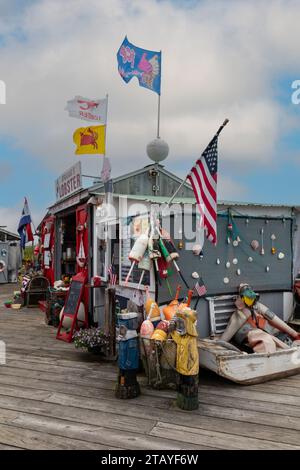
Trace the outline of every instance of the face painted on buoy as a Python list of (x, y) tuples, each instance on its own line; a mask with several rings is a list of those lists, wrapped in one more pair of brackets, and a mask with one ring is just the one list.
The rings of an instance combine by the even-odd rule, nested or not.
[(250, 307), (254, 304), (255, 299), (244, 296), (243, 298), (242, 298), (245, 304)]

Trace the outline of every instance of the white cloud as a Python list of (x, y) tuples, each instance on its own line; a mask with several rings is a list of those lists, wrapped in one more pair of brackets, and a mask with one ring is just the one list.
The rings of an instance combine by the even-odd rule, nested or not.
[(218, 200), (233, 201), (238, 201), (250, 199), (249, 197), (248, 188), (245, 187), (245, 185), (238, 182), (234, 179), (221, 174), (219, 177), (218, 186)]
[[(4, 226), (6, 230), (8, 230), (16, 234), (23, 206), (23, 201), (18, 201), (17, 203), (8, 208), (6, 207), (0, 206), (0, 226)], [(41, 210), (34, 207), (31, 213), (33, 224), (34, 228), (39, 224), (46, 212), (45, 210), (41, 209)]]
[[(170, 156), (166, 164), (170, 169), (174, 161), (185, 160), (188, 167), (199, 154), (225, 117), (231, 119), (220, 141), (222, 156), (235, 171), (243, 164), (267, 164), (274, 155), (279, 140), (287, 125), (286, 112), (275, 100), (272, 84), (275, 74), (285, 73), (287, 66), (296, 71), (298, 58), (300, 3), (295, 0), (286, 0), (239, 2), (235, 0), (210, 2), (202, 1), (187, 9), (170, 1), (138, 0), (43, 0), (31, 4), (18, 16), (10, 16), (10, 22), (0, 23), (4, 33), (13, 32), (18, 28), (25, 40), (21, 41), (10, 35), (5, 46), (1, 50), (1, 74), (7, 85), (7, 106), (0, 108), (1, 133), (11, 137), (12, 144), (23, 149), (59, 173), (77, 160), (73, 153), (72, 132), (81, 122), (68, 117), (64, 110), (65, 102), (76, 94), (93, 97), (102, 97), (109, 92), (109, 112), (107, 150), (112, 159), (113, 176), (148, 163), (144, 147), (156, 134), (157, 96), (149, 91), (138, 87), (137, 82), (124, 85), (117, 71), (116, 52), (125, 35), (138, 46), (163, 51), (161, 118), (161, 135), (170, 145)], [(85, 172), (99, 172), (101, 167), (98, 157), (83, 157)]]

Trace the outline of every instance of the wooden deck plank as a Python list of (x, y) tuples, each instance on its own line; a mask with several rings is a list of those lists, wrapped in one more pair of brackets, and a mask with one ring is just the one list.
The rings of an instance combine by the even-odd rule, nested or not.
[[(49, 382), (44, 382), (38, 381), (32, 382), (32, 379), (25, 379), (12, 376), (7, 379), (11, 379), (14, 385), (25, 387), (35, 387), (38, 385), (41, 389), (63, 391), (79, 396), (88, 396), (96, 398), (98, 397), (98, 389), (82, 387), (76, 388), (67, 384), (60, 384)], [(236, 428), (235, 433), (240, 434), (244, 431), (245, 425), (237, 421), (233, 423), (231, 420), (220, 420), (212, 418), (212, 422), (209, 422), (209, 418), (205, 418), (208, 422), (203, 421), (198, 415), (197, 419), (192, 421), (194, 426), (202, 426), (213, 425), (213, 429), (217, 430), (224, 427), (228, 430), (225, 432), (232, 431), (232, 427)], [(251, 435), (257, 435), (261, 439), (265, 433), (267, 439), (271, 440), (276, 438), (278, 440), (282, 435), (282, 428), (268, 427), (264, 426), (261, 430), (259, 427), (259, 420), (257, 420), (257, 424), (251, 426)], [(151, 413), (151, 417), (154, 419), (168, 420), (176, 424), (180, 424), (183, 416), (175, 410), (172, 410), (172, 413), (159, 411), (155, 414)], [(289, 443), (291, 439), (296, 445), (299, 440), (299, 431), (289, 433), (285, 430), (284, 438), (288, 435), (288, 439), (283, 439), (283, 442)], [(18, 387), (12, 396), (19, 396)], [(135, 416), (141, 415), (139, 409), (137, 409)], [(30, 395), (30, 390), (26, 395), (22, 393), (22, 397)], [(137, 424), (133, 421), (133, 428), (134, 430)], [(129, 418), (127, 418), (127, 424), (131, 425)], [(107, 414), (105, 414), (103, 419), (107, 420)], [(60, 416), (61, 411), (58, 411), (57, 416)], [(154, 423), (152, 421), (149, 427), (151, 427)], [(111, 413), (111, 408), (107, 407), (107, 408)], [(0, 375), (0, 381), (3, 379)], [(114, 406), (112, 410), (116, 410)], [(147, 421), (145, 417), (142, 419)], [(125, 421), (122, 425), (126, 423), (126, 418)], [(274, 421), (274, 418), (269, 421)], [(189, 418), (190, 423), (191, 418)]]
[(13, 446), (8, 445), (4, 444), (0, 444), (0, 450), (13, 450), (11, 451), (20, 450), (24, 450), (24, 448)]
[(295, 450), (300, 449), (300, 445), (296, 446), (268, 441), (261, 439), (254, 439), (250, 437), (244, 438), (240, 436), (218, 432), (207, 431), (182, 425), (171, 425), (167, 423), (158, 422), (151, 432), (151, 435), (161, 437), (165, 436), (167, 433), (175, 439), (185, 442), (192, 442), (196, 444), (202, 443), (204, 445), (208, 443), (220, 449), (243, 450), (243, 449), (254, 450)]
[[(227, 382), (222, 383), (222, 388), (216, 385), (215, 381), (207, 380), (206, 376), (202, 381), (200, 377), (199, 391), (209, 392), (211, 391), (216, 394), (224, 394), (224, 389), (227, 396), (238, 396), (252, 399), (255, 393), (255, 398), (264, 401), (270, 401), (274, 403), (287, 403), (298, 406), (300, 402), (300, 392), (299, 388), (283, 384), (282, 380), (275, 382), (249, 386), (237, 387)], [(70, 370), (70, 366), (83, 374), (87, 373), (87, 376), (91, 371), (98, 372), (103, 386), (107, 383), (107, 388), (110, 388), (109, 380), (104, 374), (112, 369), (112, 365), (108, 363), (99, 362), (99, 365), (92, 363), (76, 362), (68, 360), (62, 360), (55, 358), (32, 356), (27, 357), (23, 359), (23, 356), (18, 354), (8, 354), (8, 365), (12, 364), (11, 359), (16, 363), (22, 359), (22, 363), (30, 364), (30, 367), (37, 369), (39, 366), (43, 368), (44, 364), (51, 365), (63, 366)], [(93, 386), (98, 386), (93, 381)], [(147, 394), (152, 392), (147, 391)], [(278, 386), (279, 384), (284, 386)], [(117, 374), (117, 369), (115, 373)]]
[(200, 443), (200, 447), (192, 442), (183, 441), (174, 439), (167, 439), (163, 436), (155, 437), (157, 436), (139, 434), (136, 432), (128, 432), (126, 428), (120, 430), (104, 427), (88, 425), (67, 422), (59, 419), (45, 418), (38, 416), (33, 416), (22, 414), (13, 423), (25, 429), (33, 429), (42, 431), (52, 435), (58, 435), (64, 438), (66, 437), (78, 439), (93, 443), (99, 443), (110, 449), (115, 442), (120, 447), (124, 449), (158, 450), (162, 449), (169, 450), (181, 450), (210, 449), (214, 447), (208, 444), (204, 445)]
[[(63, 440), (76, 439), (76, 444), (86, 443), (88, 446), (94, 443), (103, 446), (108, 449), (148, 449), (159, 450), (162, 446), (168, 450), (177, 449), (177, 450), (194, 449), (199, 448), (192, 443), (176, 441), (175, 439), (169, 440), (132, 431), (129, 433), (124, 424), (123, 428), (115, 429), (101, 426), (100, 424), (95, 425), (72, 422), (63, 419), (37, 415), (21, 412), (16, 415), (15, 412), (6, 411), (0, 413), (0, 433), (1, 431), (1, 424), (6, 424), (23, 429), (40, 432), (49, 435), (63, 438)], [(205, 446), (201, 445), (200, 449), (209, 449), (213, 446)]]
[[(142, 395), (134, 400), (126, 401), (114, 399), (114, 390), (117, 374), (117, 366), (75, 349), (74, 345), (55, 340), (56, 328), (45, 325), (43, 313), (36, 309), (23, 309), (19, 311), (9, 311), (0, 305), (0, 338), (7, 342), (7, 366), (0, 366), (0, 449), (11, 448), (21, 449), (88, 448), (99, 449), (113, 447), (133, 449), (199, 449), (206, 448), (229, 449), (294, 449), (300, 447), (300, 374), (280, 380), (249, 386), (240, 386), (221, 379), (213, 374), (201, 370), (199, 393), (199, 410), (192, 413), (183, 412), (174, 406), (175, 392), (166, 390), (160, 391), (146, 387), (146, 378), (141, 376), (139, 380), (142, 385)], [(0, 287), (0, 300), (8, 297), (9, 287)]]
[(65, 420), (85, 424), (100, 425), (109, 428), (120, 430), (126, 429), (129, 432), (138, 432), (142, 434), (148, 434), (157, 421), (150, 418), (146, 419), (140, 418), (136, 416), (124, 415), (115, 407), (113, 411), (94, 410), (75, 408), (75, 407), (56, 404), (52, 404), (14, 397), (1, 397), (0, 404), (2, 408), (0, 408), (0, 418), (6, 415), (7, 410), (12, 413), (26, 412), (40, 416), (64, 419)]
[[(114, 387), (116, 372), (97, 370), (92, 373), (88, 370), (82, 370), (75, 380), (75, 375), (69, 376), (69, 368), (63, 366), (47, 365), (43, 364), (35, 366), (35, 370), (32, 375), (32, 364), (29, 363), (23, 364), (21, 371), (20, 368), (20, 363), (16, 361), (8, 361), (9, 366), (5, 366), (4, 373), (8, 372), (11, 374), (18, 373), (22, 376), (28, 375), (23, 371), (28, 369), (31, 376), (46, 380), (55, 380), (56, 383), (60, 381), (62, 382), (75, 383), (79, 385), (86, 385), (96, 381), (93, 385), (97, 387), (97, 382), (100, 388), (104, 388), (109, 391)], [(300, 407), (300, 397), (293, 395), (283, 395), (270, 393), (264, 389), (260, 392), (256, 390), (255, 395), (255, 400), (261, 401), (269, 403), (284, 404), (286, 410), (286, 405), (295, 406)], [(226, 393), (226, 397), (238, 398), (249, 400), (253, 400), (254, 392), (247, 387), (238, 388), (228, 385), (225, 387)], [(208, 386), (200, 382), (199, 391), (200, 395), (204, 397), (208, 395), (224, 396), (224, 390), (218, 387)], [(174, 396), (174, 392), (161, 391), (159, 397), (171, 398)], [(149, 396), (157, 396), (157, 392), (148, 389), (145, 393)], [(55, 373), (55, 370), (68, 372), (67, 376)], [(36, 374), (36, 370), (44, 370), (48, 370), (48, 373)], [(266, 412), (269, 406), (267, 404)], [(13, 370), (10, 370), (11, 365)]]
[(77, 439), (65, 437), (63, 439), (59, 436), (54, 436), (47, 433), (34, 431), (28, 429), (21, 428), (17, 426), (0, 424), (0, 443), (3, 445), (18, 447), (25, 449), (30, 449), (34, 450), (38, 449), (43, 450), (73, 450), (77, 449), (84, 450), (102, 450), (107, 448), (107, 445), (103, 445), (95, 443), (90, 443), (86, 441), (82, 441)]
[[(239, 435), (250, 435), (260, 439), (273, 440), (286, 443), (298, 444), (300, 426), (298, 426), (298, 430), (290, 429), (291, 426), (299, 425), (298, 420), (294, 420), (292, 424), (286, 423), (287, 427), (283, 430), (282, 428), (274, 426), (274, 416), (270, 416), (268, 422), (269, 426), (261, 425), (261, 418), (264, 414), (259, 413), (252, 417), (253, 424), (246, 421), (234, 421), (231, 419), (214, 418), (204, 415), (189, 415), (189, 424), (201, 428), (215, 430), (223, 429), (224, 433), (231, 433)], [(157, 420), (178, 424), (182, 423), (183, 416), (181, 411), (173, 408), (171, 413), (167, 410), (151, 410), (151, 416), (150, 418), (148, 408), (137, 406), (133, 408), (126, 407), (122, 409), (122, 415), (114, 415), (120, 412), (119, 407), (107, 403), (103, 408), (105, 412), (97, 411), (99, 412), (92, 411), (93, 423), (99, 424), (105, 422), (109, 426), (117, 428), (127, 426), (127, 428), (135, 430), (140, 428), (142, 423), (145, 427), (141, 432), (147, 432), (152, 428)], [(73, 408), (57, 405), (53, 407), (43, 404), (43, 406), (39, 405), (38, 412), (47, 415), (75, 421), (80, 419), (82, 422), (89, 423), (91, 418), (91, 410), (85, 410), (83, 413)], [(98, 389), (75, 388), (69, 387), (69, 394), (85, 396), (83, 394), (97, 397)], [(36, 412), (35, 404), (15, 402), (9, 402), (6, 398), (5, 405), (21, 411), (24, 405), (28, 411)], [(68, 384), (57, 384), (50, 382), (43, 382), (37, 381), (42, 389), (61, 390)], [(18, 380), (20, 384), (24, 388), (24, 378), (11, 377), (15, 385), (18, 386)], [(26, 385), (36, 386), (35, 382), (30, 384), (31, 379), (27, 379)], [(281, 420), (281, 416), (275, 416), (276, 420)], [(15, 398), (19, 395), (17, 388)], [(132, 418), (136, 416), (137, 422)]]

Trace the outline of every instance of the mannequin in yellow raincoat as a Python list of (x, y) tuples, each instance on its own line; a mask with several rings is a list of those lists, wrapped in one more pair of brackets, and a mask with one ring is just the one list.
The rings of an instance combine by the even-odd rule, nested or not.
[(199, 356), (197, 344), (197, 339), (198, 335), (196, 327), (197, 312), (188, 308), (178, 311), (170, 323), (170, 329), (173, 331), (171, 336), (177, 346), (176, 369), (179, 374), (179, 378), (177, 398), (177, 405), (181, 408), (187, 410), (198, 409), (198, 384), (199, 362)]

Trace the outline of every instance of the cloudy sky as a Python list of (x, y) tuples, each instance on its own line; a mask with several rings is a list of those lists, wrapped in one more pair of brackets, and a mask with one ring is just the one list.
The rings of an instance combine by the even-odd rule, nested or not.
[[(162, 52), (161, 136), (170, 145), (170, 154), (165, 163), (167, 168), (184, 177), (226, 116), (231, 120), (221, 136), (219, 146), (219, 199), (300, 204), (299, 184), (300, 170), (300, 105), (291, 104), (292, 82), (300, 77), (299, 53), (300, 35), (300, 0), (226, 0), (221, 1), (189, 0), (0, 0), (0, 78), (7, 86), (6, 105), (0, 105), (0, 224), (16, 230), (25, 194), (28, 198), (36, 225), (55, 198), (54, 179), (79, 159), (74, 154), (73, 131), (83, 123), (67, 116), (65, 102), (77, 95), (100, 99), (109, 93), (107, 153), (111, 160), (114, 176), (147, 165), (146, 144), (156, 136), (157, 94), (138, 86), (134, 79), (127, 86), (117, 73), (116, 53), (126, 34), (131, 42), (140, 47)], [(99, 175), (102, 163), (100, 156), (81, 157), (85, 174)]]

